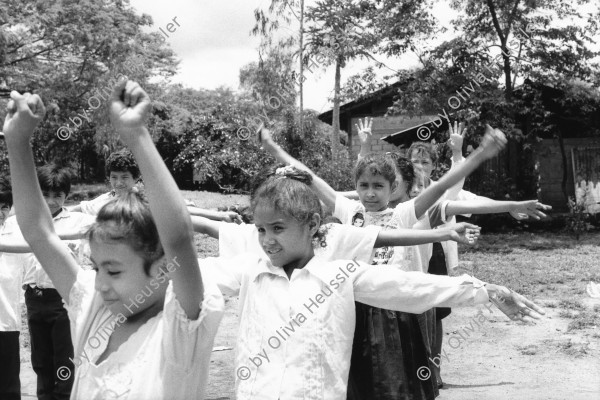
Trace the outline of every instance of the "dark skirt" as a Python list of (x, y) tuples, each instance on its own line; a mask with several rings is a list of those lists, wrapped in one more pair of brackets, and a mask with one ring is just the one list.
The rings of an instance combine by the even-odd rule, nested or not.
[(430, 346), (435, 320), (434, 309), (419, 315), (376, 308), (356, 302), (356, 326), (350, 370), (348, 393), (348, 400), (427, 400), (434, 399), (439, 393), (435, 380), (431, 374), (432, 368), (430, 364), (431, 351)]
[[(436, 275), (448, 275), (445, 256), (443, 248), (441, 243), (433, 243), (433, 247), (432, 256), (429, 262), (428, 273)], [(436, 310), (436, 317), (438, 320), (442, 320), (451, 314), (451, 308), (443, 307), (437, 307)]]

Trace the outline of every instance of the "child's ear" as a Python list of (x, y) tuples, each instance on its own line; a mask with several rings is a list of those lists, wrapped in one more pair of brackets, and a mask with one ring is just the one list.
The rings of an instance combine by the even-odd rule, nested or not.
[(319, 214), (318, 213), (314, 213), (309, 221), (309, 229), (312, 237), (318, 230), (320, 228), (321, 222), (321, 218)]
[(397, 180), (394, 180), (391, 185), (391, 192), (389, 193), (392, 193), (396, 191), (399, 185)]

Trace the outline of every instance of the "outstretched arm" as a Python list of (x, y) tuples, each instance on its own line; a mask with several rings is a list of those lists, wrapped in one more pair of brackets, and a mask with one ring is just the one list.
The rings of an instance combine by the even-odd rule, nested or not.
[(45, 114), (45, 108), (39, 96), (26, 94), (22, 95), (14, 91), (10, 94), (12, 99), (8, 106), (8, 112), (3, 127), (9, 155), (10, 170), (15, 200), (14, 206), (18, 223), (26, 240), (63, 299), (68, 302), (70, 291), (76, 279), (78, 267), (67, 246), (61, 242), (55, 231), (50, 211), (43, 198), (37, 177), (31, 148), (29, 142), (34, 130)]
[(233, 223), (234, 222), (239, 224), (243, 222), (241, 216), (237, 213), (233, 211), (217, 211), (204, 209), (193, 206), (187, 206), (188, 210), (191, 216), (195, 216), (202, 217), (215, 221), (220, 221)]
[(406, 229), (400, 228), (380, 231), (375, 242), (374, 247), (395, 246), (409, 246), (446, 241), (451, 240), (462, 243), (469, 244), (473, 244), (479, 235), (480, 229), (478, 226), (467, 223), (458, 223), (446, 228), (425, 230), (415, 229)]
[(312, 188), (318, 196), (325, 204), (328, 208), (334, 208), (337, 192), (328, 184), (305, 165), (291, 156), (276, 143), (272, 138), (269, 130), (261, 126), (259, 129), (259, 136), (262, 144), (266, 151), (268, 152), (280, 162), (286, 164), (290, 165), (298, 169), (308, 172), (313, 177)]
[(420, 218), (447, 190), (474, 171), (483, 161), (495, 157), (506, 144), (506, 138), (502, 132), (487, 125), (486, 126), (486, 132), (481, 144), (466, 160), (441, 178), (435, 185), (431, 185), (424, 191), (420, 195), (415, 198), (415, 211), (417, 218)]
[(541, 210), (551, 210), (552, 207), (541, 203), (536, 200), (522, 201), (498, 201), (485, 198), (468, 201), (450, 201), (447, 206), (446, 211), (446, 216), (465, 214), (487, 214), (508, 212), (527, 215), (527, 216), (538, 220), (547, 216)]
[(213, 238), (219, 239), (220, 222), (215, 221), (204, 217), (198, 216), (191, 216), (192, 226), (193, 224), (193, 229), (195, 233), (200, 233), (208, 235)]
[(193, 320), (198, 318), (200, 311), (200, 305), (203, 299), (204, 289), (193, 242), (193, 233), (191, 220), (186, 205), (176, 184), (159, 154), (145, 125), (145, 119), (151, 107), (150, 98), (137, 83), (130, 81), (121, 81), (115, 87), (111, 96), (110, 117), (114, 127), (133, 154), (145, 179), (145, 187), (149, 200), (149, 204), (167, 260), (176, 262), (179, 267), (170, 273), (175, 295), (188, 318)]

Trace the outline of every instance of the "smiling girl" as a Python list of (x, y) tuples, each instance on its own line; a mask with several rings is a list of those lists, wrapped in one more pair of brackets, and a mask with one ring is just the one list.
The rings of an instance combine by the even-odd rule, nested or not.
[(354, 301), (393, 310), (420, 313), (438, 304), (470, 305), (488, 302), (488, 297), (501, 293), (509, 315), (514, 318), (529, 314), (536, 319), (539, 308), (521, 296), (505, 288), (483, 283), (471, 277), (441, 277), (415, 272), (406, 272), (396, 268), (383, 268), (349, 260), (328, 261), (315, 256), (315, 247), (324, 239), (319, 229), (322, 217), (322, 205), (310, 186), (312, 179), (307, 172), (285, 168), (268, 177), (253, 194), (251, 204), (260, 245), (265, 255), (247, 253), (232, 259), (201, 259), (202, 270), (217, 275), (222, 292), (239, 297), (240, 323), (236, 359), (236, 394), (238, 399), (276, 399), (345, 400), (355, 321)]
[[(138, 161), (141, 169), (147, 177), (146, 186), (149, 202), (136, 192), (122, 196), (102, 208), (89, 234), (94, 271), (81, 271), (54, 231), (50, 212), (43, 199), (35, 174), (30, 137), (46, 111), (38, 95), (12, 93), (4, 128), (14, 186), (16, 215), (24, 236), (64, 300), (69, 313), (77, 366), (71, 399), (103, 399), (110, 398), (133, 399), (201, 399), (206, 385), (211, 349), (223, 308), (222, 296), (202, 279), (197, 261), (190, 218), (178, 188), (159, 155), (144, 124), (151, 103), (147, 94), (134, 82), (121, 81), (113, 90), (110, 106), (111, 121)], [(62, 371), (61, 376), (71, 375), (72, 371)]]

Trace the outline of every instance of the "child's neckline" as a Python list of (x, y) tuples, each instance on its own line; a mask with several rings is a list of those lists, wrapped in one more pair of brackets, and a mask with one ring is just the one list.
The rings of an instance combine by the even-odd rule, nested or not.
[[(142, 334), (146, 330), (150, 329), (152, 321), (160, 317), (164, 311), (164, 307), (155, 315), (151, 317), (145, 322), (143, 324), (139, 325), (137, 329), (133, 332), (113, 351), (107, 355), (102, 361), (97, 362), (102, 358), (106, 352), (109, 346), (110, 340), (114, 333), (114, 330), (105, 342), (104, 341), (105, 345), (98, 348), (103, 348), (101, 352), (93, 362), (89, 362), (96, 368), (100, 368), (104, 364), (108, 362), (112, 358), (114, 358), (114, 355), (119, 353), (125, 348), (133, 343), (135, 337)], [(114, 323), (118, 320), (118, 316), (113, 315), (114, 319), (111, 320), (110, 324)]]

